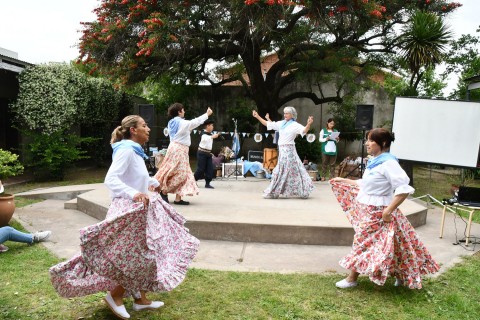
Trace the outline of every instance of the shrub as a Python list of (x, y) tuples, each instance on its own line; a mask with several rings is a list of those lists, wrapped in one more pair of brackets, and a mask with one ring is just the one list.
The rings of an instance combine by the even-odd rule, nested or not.
[(0, 149), (0, 180), (3, 180), (12, 176), (15, 176), (23, 173), (24, 168), (18, 159), (18, 155), (12, 153), (6, 150)]
[(87, 158), (85, 152), (79, 149), (80, 143), (91, 143), (96, 139), (90, 138), (82, 138), (76, 135), (57, 132), (49, 135), (30, 134), (32, 141), (28, 144), (27, 151), (27, 161), (28, 165), (34, 168), (33, 172), (35, 180), (39, 181), (54, 180), (63, 180), (66, 169), (71, 166), (75, 161)]

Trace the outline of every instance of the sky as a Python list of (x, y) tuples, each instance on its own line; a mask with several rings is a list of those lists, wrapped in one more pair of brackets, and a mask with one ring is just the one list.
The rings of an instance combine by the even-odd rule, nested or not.
[[(94, 21), (96, 17), (92, 10), (99, 5), (99, 0), (20, 0), (14, 1), (0, 0), (0, 47), (18, 53), (18, 59), (24, 61), (32, 63), (63, 62), (68, 62), (78, 57), (78, 51), (76, 47), (82, 34), (78, 32), (82, 27), (80, 22)], [(467, 33), (474, 34), (480, 23), (480, 0), (457, 0), (464, 5), (446, 19), (456, 38)], [(449, 86), (453, 87), (457, 79), (453, 74)]]

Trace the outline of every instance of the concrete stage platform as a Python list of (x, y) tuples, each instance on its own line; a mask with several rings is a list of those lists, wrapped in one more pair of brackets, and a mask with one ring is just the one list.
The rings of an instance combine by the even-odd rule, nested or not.
[[(246, 178), (215, 180), (211, 183), (216, 189), (203, 189), (203, 181), (199, 181), (200, 195), (184, 198), (191, 202), (189, 206), (172, 205), (188, 219), (187, 226), (193, 235), (203, 240), (281, 244), (351, 246), (354, 232), (335, 198), (328, 182), (315, 182), (315, 189), (308, 199), (293, 198), (287, 199), (262, 199), (262, 192), (268, 186), (269, 180), (253, 178)], [(37, 190), (17, 195), (31, 197), (68, 200), (65, 204), (65, 209), (76, 209), (99, 220), (104, 220), (110, 201), (108, 191), (102, 183), (82, 186), (71, 186), (71, 191), (66, 187), (59, 187), (57, 196), (54, 188), (49, 188), (49, 196), (45, 196), (45, 190)], [(400, 208), (415, 228), (426, 223), (427, 209), (422, 205), (406, 199)], [(172, 204), (175, 195), (169, 195)]]

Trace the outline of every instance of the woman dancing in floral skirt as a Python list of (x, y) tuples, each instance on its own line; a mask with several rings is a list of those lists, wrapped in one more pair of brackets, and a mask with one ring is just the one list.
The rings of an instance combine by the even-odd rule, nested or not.
[(254, 110), (252, 115), (270, 130), (275, 130), (279, 132), (278, 146), (279, 152), (278, 162), (272, 173), (271, 183), (264, 192), (264, 198), (269, 199), (275, 199), (281, 196), (284, 197), (298, 196), (305, 199), (309, 197), (314, 188), (311, 178), (305, 168), (297, 153), (294, 141), (297, 135), (304, 135), (308, 132), (313, 121), (313, 117), (309, 116), (306, 127), (296, 122), (297, 114), (295, 108), (288, 106), (284, 108), (284, 121), (270, 121), (268, 113), (265, 120)]
[(409, 179), (395, 157), (389, 153), (390, 144), (394, 139), (391, 133), (385, 129), (377, 128), (368, 132), (366, 144), (367, 152), (374, 157), (369, 160), (362, 180), (352, 180), (338, 177), (330, 180), (333, 190), (355, 231), (354, 240), (350, 254), (343, 258), (340, 262), (341, 266), (351, 271), (348, 277), (336, 283), (336, 287), (344, 289), (357, 286), (357, 279), (360, 274), (365, 274), (369, 276), (370, 280), (379, 285), (384, 285), (389, 275), (396, 278), (395, 286), (403, 285), (412, 289), (421, 289), (421, 275), (438, 272), (439, 266), (433, 259), (408, 220), (400, 211), (398, 207), (414, 190), (409, 184)]
[(141, 146), (148, 140), (150, 129), (141, 117), (133, 115), (123, 119), (121, 126), (117, 127), (112, 134), (113, 160), (105, 179), (105, 183), (110, 190), (112, 201), (105, 220), (99, 223), (80, 230), (81, 242), (81, 254), (74, 256), (71, 260), (58, 264), (50, 269), (51, 280), (58, 293), (64, 297), (82, 296), (102, 291), (108, 291), (105, 298), (106, 303), (118, 318), (129, 319), (131, 315), (126, 311), (123, 301), (124, 296), (131, 294), (134, 298), (133, 311), (156, 309), (164, 304), (160, 301), (149, 301), (144, 294), (149, 291), (159, 292), (172, 290), (183, 281), (190, 263), (196, 254), (199, 246), (199, 240), (192, 236), (184, 226), (185, 220), (178, 212), (160, 198), (158, 193), (149, 192), (149, 188), (159, 187), (158, 180), (149, 177), (144, 161), (146, 157)]

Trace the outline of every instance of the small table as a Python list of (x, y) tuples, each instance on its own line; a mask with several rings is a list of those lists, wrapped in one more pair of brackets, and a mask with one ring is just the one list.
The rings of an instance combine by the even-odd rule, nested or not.
[(440, 236), (441, 239), (443, 236), (444, 224), (445, 220), (445, 216), (447, 207), (450, 208), (460, 209), (469, 213), (469, 217), (467, 225), (467, 230), (465, 242), (465, 245), (468, 246), (469, 242), (470, 234), (471, 230), (471, 226), (473, 214), (476, 210), (480, 210), (480, 207), (476, 207), (464, 206), (460, 204), (456, 204), (452, 205), (444, 205), (443, 208), (441, 223)]

